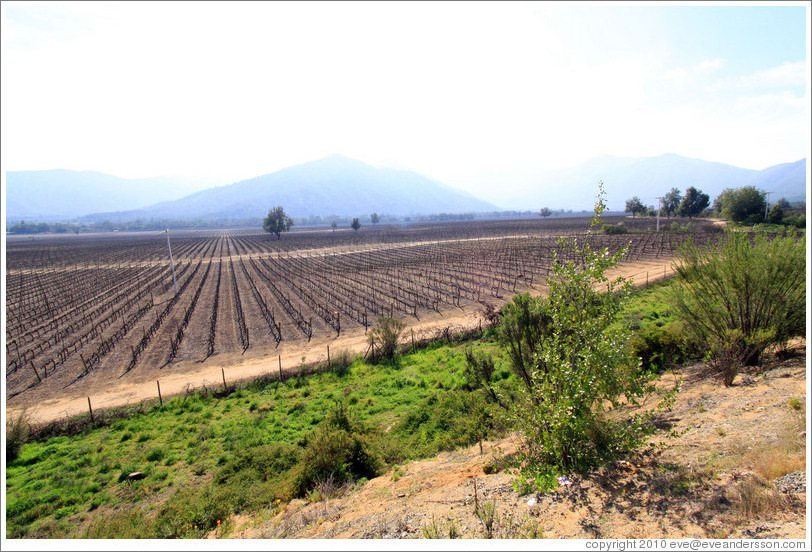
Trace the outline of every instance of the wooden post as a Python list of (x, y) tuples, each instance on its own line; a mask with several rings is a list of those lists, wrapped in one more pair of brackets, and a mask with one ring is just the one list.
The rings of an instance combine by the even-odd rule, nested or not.
[(281, 359), (281, 355), (278, 356), (279, 375), (279, 380), (281, 383), (282, 379), (282, 370)]
[(80, 353), (80, 357), (83, 363), (85, 372), (85, 374), (86, 376), (89, 372), (87, 364), (82, 354), (83, 353)]
[(30, 363), (31, 367), (33, 370), (39, 382), (43, 381), (42, 380), (39, 375), (33, 362), (33, 360), (31, 360)]
[(329, 367), (331, 362), (330, 359), (330, 348), (328, 344), (327, 346), (327, 363)]
[(414, 331), (412, 327), (411, 330), (411, 334), (412, 348), (412, 352), (414, 352), (415, 348), (415, 344)]
[(159, 380), (156, 380), (157, 387), (158, 391), (160, 405), (162, 406), (162, 397), (161, 393)]
[(93, 413), (92, 408), (90, 397), (88, 396), (87, 398), (90, 416), (91, 418), (91, 422), (93, 423), (95, 422)]
[(224, 373), (224, 369), (222, 367), (221, 370), (224, 386), (224, 392), (227, 391), (227, 387), (226, 380)]
[(649, 273), (647, 270), (646, 277), (646, 286), (648, 286), (649, 280)]

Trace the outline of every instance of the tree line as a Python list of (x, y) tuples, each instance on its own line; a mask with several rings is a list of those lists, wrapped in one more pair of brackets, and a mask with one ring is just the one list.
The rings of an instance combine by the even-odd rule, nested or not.
[[(805, 227), (805, 216), (799, 213), (786, 213), (792, 207), (785, 198), (781, 198), (770, 208), (767, 199), (767, 193), (752, 186), (745, 186), (737, 189), (725, 188), (711, 204), (709, 195), (692, 186), (687, 188), (683, 196), (678, 188), (673, 188), (661, 198), (660, 213), (668, 218), (675, 216), (692, 218), (703, 214), (715, 216), (738, 223), (754, 224), (763, 222), (801, 227)], [(659, 212), (652, 206), (645, 206), (638, 196), (626, 200), (625, 213), (631, 213), (633, 217), (639, 214), (645, 216), (656, 216)]]

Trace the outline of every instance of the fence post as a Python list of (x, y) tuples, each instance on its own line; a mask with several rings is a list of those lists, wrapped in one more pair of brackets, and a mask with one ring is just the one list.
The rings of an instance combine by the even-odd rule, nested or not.
[(162, 397), (161, 393), (159, 380), (156, 380), (157, 387), (159, 398), (160, 405), (162, 406)]
[(327, 360), (328, 368), (330, 365), (330, 348), (328, 344), (327, 346)]
[(282, 382), (282, 370), (281, 359), (281, 355), (278, 356), (279, 375), (279, 381)]
[(227, 388), (226, 379), (224, 373), (224, 368), (221, 368), (221, 370), (224, 386), (224, 392), (228, 391), (227, 390)]
[(88, 396), (87, 398), (90, 416), (91, 418), (91, 422), (93, 423), (95, 422), (93, 413), (92, 408), (90, 397)]
[(412, 350), (413, 353), (415, 350), (415, 344), (414, 331), (412, 327), (411, 330)]

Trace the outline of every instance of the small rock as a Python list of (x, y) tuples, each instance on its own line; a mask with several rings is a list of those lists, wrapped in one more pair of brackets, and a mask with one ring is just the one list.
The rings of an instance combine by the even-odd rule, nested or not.
[(406, 496), (406, 494), (405, 493), (401, 493), (397, 495), (399, 497), (397, 498), (402, 498)]
[(527, 505), (530, 506), (534, 506), (537, 502), (537, 500), (534, 496), (527, 501)]

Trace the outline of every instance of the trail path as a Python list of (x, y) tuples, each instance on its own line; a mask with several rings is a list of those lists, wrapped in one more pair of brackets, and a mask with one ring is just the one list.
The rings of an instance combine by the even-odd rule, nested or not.
[[(280, 344), (276, 349), (270, 348), (241, 355), (220, 355), (210, 358), (204, 363), (193, 361), (175, 364), (165, 368), (148, 370), (119, 379), (103, 379), (82, 381), (68, 389), (44, 398), (40, 395), (24, 393), (6, 401), (7, 420), (25, 411), (33, 423), (46, 423), (88, 412), (88, 396), (94, 411), (158, 399), (158, 380), (163, 399), (189, 390), (202, 387), (222, 386), (224, 374), (228, 385), (266, 375), (279, 373), (280, 362), (285, 373), (298, 371), (304, 357), (306, 364), (326, 362), (328, 345), (332, 354), (342, 350), (362, 355), (367, 349), (366, 334), (361, 330), (344, 333), (339, 337), (315, 339), (308, 343), (294, 342)], [(414, 331), (416, 339), (428, 338), (448, 327), (453, 333), (478, 327), (482, 316), (479, 311), (456, 309), (408, 323), (406, 342)], [(622, 275), (640, 286), (674, 273), (670, 266), (674, 258), (661, 258), (653, 260), (622, 264), (609, 275), (613, 277)], [(536, 294), (545, 293), (537, 289)]]

